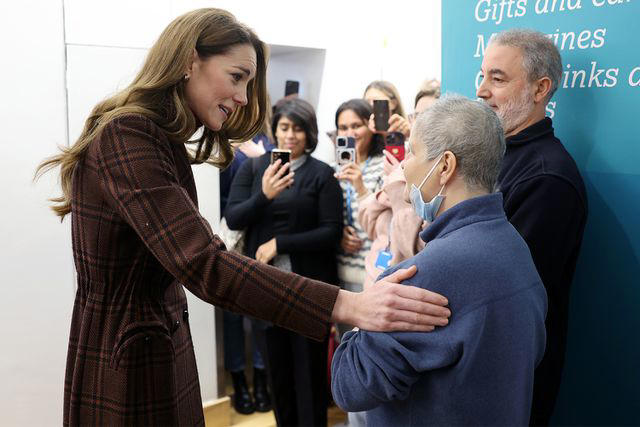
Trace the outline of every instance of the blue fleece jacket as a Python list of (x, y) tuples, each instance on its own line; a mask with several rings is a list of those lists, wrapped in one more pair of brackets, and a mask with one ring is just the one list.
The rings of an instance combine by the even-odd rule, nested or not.
[(332, 389), (335, 402), (346, 411), (366, 411), (367, 426), (447, 425), (528, 425), (531, 404), (534, 370), (544, 354), (547, 299), (545, 291), (526, 244), (504, 215), (502, 194), (496, 193), (467, 200), (446, 211), (420, 234), (427, 246), (414, 257), (386, 271), (382, 276), (415, 264), (419, 270), (407, 283), (443, 294), (448, 298), (452, 314), (449, 325), (428, 333), (382, 333), (363, 331), (346, 333), (332, 360)]

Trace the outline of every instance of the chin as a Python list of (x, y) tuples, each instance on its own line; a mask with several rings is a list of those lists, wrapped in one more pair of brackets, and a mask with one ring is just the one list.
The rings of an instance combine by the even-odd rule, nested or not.
[(217, 131), (221, 130), (222, 126), (222, 123), (219, 123), (215, 121), (208, 121), (203, 124), (207, 127), (207, 128), (213, 131)]

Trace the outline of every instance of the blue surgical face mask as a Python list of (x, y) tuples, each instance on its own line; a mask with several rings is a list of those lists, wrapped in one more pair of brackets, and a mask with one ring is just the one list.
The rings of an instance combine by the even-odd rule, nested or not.
[(437, 166), (442, 158), (442, 154), (417, 188), (413, 183), (410, 192), (410, 199), (413, 207), (417, 215), (424, 220), (430, 223), (434, 221), (436, 215), (445, 196), (442, 193), (444, 186), (444, 184), (437, 195), (428, 202), (424, 202), (420, 189), (435, 170)]

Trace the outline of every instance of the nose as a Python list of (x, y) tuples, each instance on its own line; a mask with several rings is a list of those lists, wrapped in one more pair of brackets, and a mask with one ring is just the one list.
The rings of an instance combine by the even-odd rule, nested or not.
[(246, 88), (244, 88), (237, 92), (236, 92), (232, 98), (235, 103), (240, 105), (241, 106), (246, 106), (248, 102), (247, 93), (247, 92)]
[(287, 139), (291, 139), (295, 138), (295, 133), (293, 129), (294, 128), (290, 128), (286, 131), (285, 136)]
[(485, 100), (489, 98), (490, 94), (485, 84), (485, 78), (483, 78), (476, 92), (476, 96)]

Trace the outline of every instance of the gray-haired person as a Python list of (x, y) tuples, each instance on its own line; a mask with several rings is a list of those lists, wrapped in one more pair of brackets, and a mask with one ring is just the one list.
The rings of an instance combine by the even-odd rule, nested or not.
[(526, 244), (504, 215), (502, 194), (494, 190), (505, 148), (504, 134), (498, 117), (486, 104), (458, 96), (446, 96), (417, 118), (409, 141), (411, 152), (402, 164), (406, 179), (405, 198), (411, 202), (417, 214), (431, 224), (420, 234), (427, 246), (415, 256), (385, 271), (382, 277), (400, 268), (416, 265), (419, 272), (410, 280), (412, 284), (447, 295), (452, 313), (449, 325), (427, 333), (380, 333), (361, 330), (347, 333), (334, 356), (332, 367), (332, 392), (337, 404), (347, 411), (365, 411), (366, 425), (524, 425), (528, 423), (533, 387), (534, 369), (543, 356), (545, 344), (544, 322), (547, 302), (545, 291)]
[(486, 51), (482, 64), (483, 80), (476, 93), (502, 118), (506, 139), (506, 153), (498, 179), (498, 186), (503, 195), (506, 215), (527, 243), (549, 298), (549, 310), (546, 320), (547, 340), (546, 353), (535, 374), (534, 393), (530, 424), (535, 425), (547, 425), (552, 414), (562, 375), (567, 332), (569, 293), (581, 244), (587, 216), (587, 199), (583, 182), (574, 160), (555, 136), (551, 119), (545, 116), (546, 105), (559, 86), (562, 72), (561, 57), (556, 47), (544, 34), (534, 31), (514, 29), (497, 34), (491, 41)]

